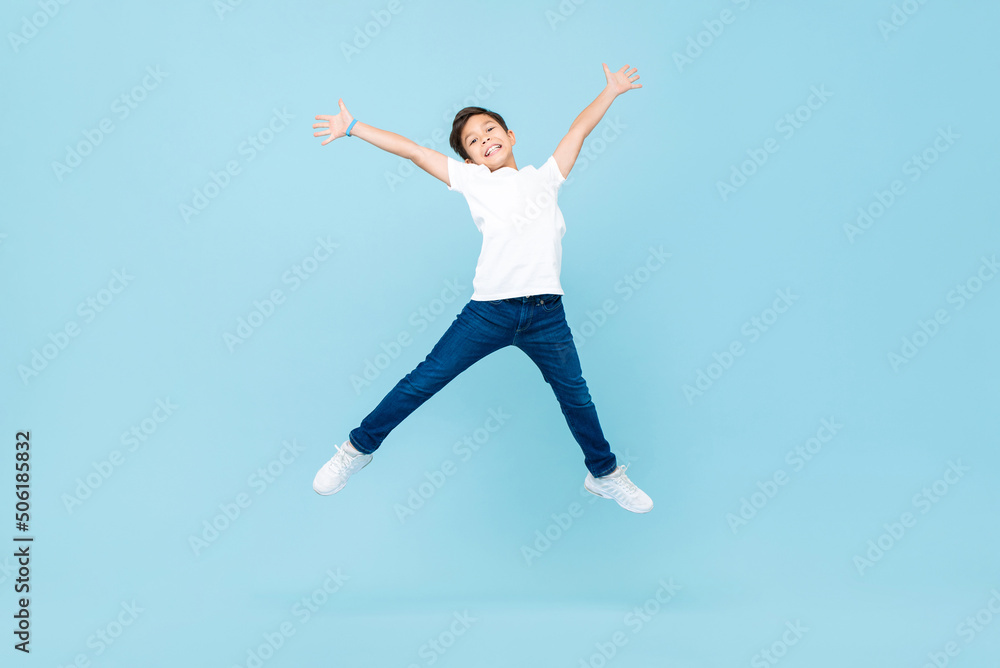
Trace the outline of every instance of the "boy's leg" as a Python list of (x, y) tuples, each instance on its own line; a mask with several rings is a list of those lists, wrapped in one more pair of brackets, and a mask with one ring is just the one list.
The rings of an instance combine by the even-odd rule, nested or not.
[[(350, 432), (349, 439), (355, 449), (364, 454), (369, 454), (375, 451), (386, 437), (398, 424), (460, 373), (482, 358), (511, 343), (511, 337), (517, 324), (514, 308), (506, 309), (490, 304), (470, 300), (424, 360), (398, 383), (363, 421), (360, 426)], [(509, 312), (515, 314), (512, 326), (504, 317)]]
[(551, 385), (571, 432), (583, 451), (586, 467), (595, 478), (609, 474), (617, 468), (617, 460), (603, 434), (595, 407), (582, 372), (578, 354), (568, 325), (566, 321), (561, 298), (556, 299), (554, 295), (541, 296), (542, 303), (536, 305), (529, 325), (518, 332), (513, 343), (527, 354), (540, 369), (546, 382)]

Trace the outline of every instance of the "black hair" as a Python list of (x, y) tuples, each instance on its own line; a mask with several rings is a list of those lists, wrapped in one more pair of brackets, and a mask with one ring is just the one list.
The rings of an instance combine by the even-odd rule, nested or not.
[(462, 142), (462, 133), (467, 120), (472, 116), (479, 114), (485, 114), (496, 120), (506, 133), (508, 129), (502, 117), (495, 112), (479, 107), (465, 107), (457, 113), (454, 119), (450, 139), (450, 146), (463, 160), (467, 160), (471, 159), (466, 150)]

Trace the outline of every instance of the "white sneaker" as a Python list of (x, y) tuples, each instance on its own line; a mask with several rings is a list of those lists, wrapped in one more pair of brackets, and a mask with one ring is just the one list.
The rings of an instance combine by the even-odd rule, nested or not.
[(341, 490), (346, 484), (351, 475), (363, 469), (373, 458), (373, 454), (363, 454), (356, 450), (349, 440), (342, 444), (335, 455), (318, 470), (313, 482), (313, 489), (320, 495), (331, 495)]
[(588, 473), (584, 483), (585, 489), (595, 495), (615, 500), (622, 507), (632, 512), (639, 513), (649, 512), (653, 507), (653, 503), (650, 497), (641, 490), (625, 475), (628, 465), (619, 466), (610, 474), (597, 478)]

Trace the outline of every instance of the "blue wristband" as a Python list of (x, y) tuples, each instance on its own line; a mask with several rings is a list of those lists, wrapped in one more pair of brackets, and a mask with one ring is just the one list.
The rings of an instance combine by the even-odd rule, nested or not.
[(358, 121), (356, 120), (358, 119), (354, 119), (348, 127), (346, 131), (346, 136), (349, 137), (351, 136), (350, 131), (351, 133), (351, 130)]

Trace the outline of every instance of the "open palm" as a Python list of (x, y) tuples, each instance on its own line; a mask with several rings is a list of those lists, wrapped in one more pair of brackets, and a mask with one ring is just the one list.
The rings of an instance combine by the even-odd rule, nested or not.
[(320, 122), (313, 125), (314, 129), (320, 129), (314, 133), (314, 137), (329, 135), (320, 145), (325, 145), (337, 138), (346, 136), (346, 131), (353, 119), (350, 113), (346, 108), (341, 98), (338, 101), (340, 112), (334, 115), (318, 115), (314, 118)]
[(629, 65), (627, 64), (615, 72), (611, 72), (606, 64), (602, 63), (607, 80), (607, 87), (613, 91), (616, 96), (635, 88), (641, 88), (643, 85), (632, 83), (639, 78), (636, 68), (628, 69)]

